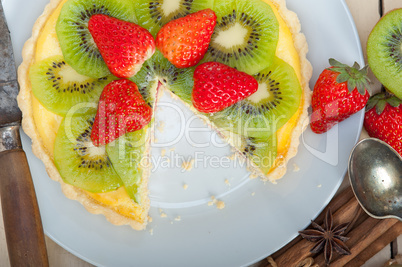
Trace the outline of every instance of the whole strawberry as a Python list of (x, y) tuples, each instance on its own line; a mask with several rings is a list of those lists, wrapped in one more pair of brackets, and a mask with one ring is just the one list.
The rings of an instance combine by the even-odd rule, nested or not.
[(239, 71), (224, 64), (216, 62), (206, 62), (196, 67), (193, 77), (194, 79), (194, 85), (192, 93), (192, 101), (194, 106), (198, 111), (206, 113), (212, 113), (220, 111), (232, 105), (241, 100), (246, 98), (258, 90), (258, 82), (253, 76)]
[(145, 126), (150, 122), (152, 114), (152, 109), (144, 100), (135, 83), (126, 79), (113, 81), (106, 86), (102, 92), (98, 105), (98, 109), (91, 132), (91, 140), (95, 146), (99, 146), (107, 144), (118, 138), (128, 132), (139, 130)]
[(368, 65), (361, 69), (356, 61), (352, 68), (333, 59), (329, 59), (331, 67), (323, 71), (320, 75), (314, 87), (312, 98), (312, 112), (310, 125), (313, 132), (318, 133), (323, 133), (327, 131), (335, 125), (362, 109), (366, 104), (369, 97), (369, 93), (366, 89), (369, 82), (367, 75)]
[(364, 126), (370, 136), (377, 138), (389, 144), (402, 156), (402, 107), (401, 105), (402, 101), (395, 96), (384, 93), (380, 93), (371, 97), (368, 102), (366, 107), (366, 111), (364, 119)]
[(153, 36), (145, 29), (135, 24), (101, 14), (96, 14), (91, 17), (88, 23), (88, 28), (106, 64), (113, 75), (120, 78), (128, 78), (134, 75), (140, 70), (142, 65), (147, 59), (151, 57), (155, 50), (155, 44)]
[(169, 61), (178, 68), (182, 68), (194, 66), (203, 58), (208, 48), (213, 31), (216, 24), (216, 14), (210, 9), (205, 9), (171, 21), (164, 25), (159, 31), (156, 36), (156, 46)]

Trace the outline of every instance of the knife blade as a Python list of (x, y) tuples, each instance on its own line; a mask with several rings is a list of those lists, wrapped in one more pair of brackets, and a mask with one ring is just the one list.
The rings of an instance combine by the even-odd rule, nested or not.
[(13, 266), (49, 266), (42, 224), (33, 183), (25, 152), (23, 151), (19, 131), (22, 115), (17, 103), (16, 99), (19, 89), (17, 79), (17, 75), (9, 29), (6, 22), (3, 7), (0, 1), (0, 192), (4, 225), (10, 264)]

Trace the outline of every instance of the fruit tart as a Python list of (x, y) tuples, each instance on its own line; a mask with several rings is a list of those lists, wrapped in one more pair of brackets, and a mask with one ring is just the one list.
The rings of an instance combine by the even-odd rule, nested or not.
[[(160, 93), (165, 90), (184, 103), (227, 141), (249, 164), (250, 169), (263, 179), (274, 182), (285, 174), (287, 160), (296, 155), (300, 135), (308, 124), (307, 108), (310, 104), (310, 91), (308, 84), (312, 71), (311, 64), (306, 60), (307, 44), (296, 14), (288, 10), (284, 0), (197, 0), (191, 1), (151, 0), (51, 0), (33, 27), (32, 36), (23, 47), (23, 61), (18, 70), (21, 90), (17, 100), (23, 113), (23, 129), (31, 137), (33, 153), (44, 162), (49, 176), (60, 183), (66, 196), (82, 203), (89, 212), (104, 215), (114, 225), (128, 225), (137, 230), (145, 229), (147, 222), (150, 203), (147, 186), (150, 175), (150, 164), (143, 164), (149, 157), (155, 110)], [(252, 88), (244, 82), (244, 92), (232, 90), (240, 99), (226, 93), (216, 94), (214, 101), (204, 91), (205, 80), (230, 81), (229, 77), (245, 77), (251, 80)], [(203, 50), (188, 58), (179, 53), (180, 49)], [(218, 103), (219, 109), (209, 109), (212, 102)], [(175, 38), (186, 44), (181, 46), (170, 40)], [(199, 25), (208, 29), (197, 30)], [(235, 73), (229, 75), (226, 68)]]

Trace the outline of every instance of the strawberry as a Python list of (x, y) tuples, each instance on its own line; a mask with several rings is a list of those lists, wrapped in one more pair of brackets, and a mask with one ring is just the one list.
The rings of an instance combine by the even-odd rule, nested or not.
[(156, 46), (171, 63), (178, 68), (182, 68), (194, 66), (203, 58), (208, 48), (213, 31), (216, 24), (217, 15), (210, 9), (205, 9), (171, 21), (164, 25), (157, 34), (156, 39)]
[(365, 106), (369, 97), (369, 93), (366, 89), (368, 83), (370, 82), (367, 76), (368, 65), (361, 69), (356, 61), (352, 68), (333, 59), (329, 59), (331, 67), (324, 70), (320, 75), (314, 87), (312, 98), (312, 112), (310, 125), (313, 132), (318, 133), (324, 133), (338, 123), (344, 120), (361, 109)]
[(88, 23), (88, 28), (106, 64), (113, 75), (120, 78), (128, 78), (134, 75), (140, 70), (142, 65), (147, 59), (151, 57), (155, 50), (155, 44), (153, 36), (145, 29), (135, 24), (101, 14), (96, 14), (91, 17)]
[(91, 133), (91, 138), (94, 145), (99, 146), (109, 143), (123, 135), (127, 132), (131, 132), (139, 130), (145, 126), (150, 122), (152, 114), (152, 109), (144, 100), (138, 89), (137, 85), (132, 81), (125, 79), (121, 79), (119, 80), (113, 81), (106, 86), (102, 92), (98, 105), (98, 109), (96, 114)]
[(402, 101), (395, 96), (384, 93), (379, 93), (370, 98), (367, 104), (364, 120), (364, 126), (370, 136), (382, 140), (390, 145), (402, 156), (402, 105), (401, 106)]
[(221, 63), (215, 62), (206, 62), (196, 67), (193, 77), (194, 79), (194, 85), (192, 93), (192, 101), (194, 106), (198, 111), (206, 113), (211, 113), (220, 111), (232, 105), (256, 92), (258, 88), (258, 82), (254, 77), (246, 73), (237, 70)]

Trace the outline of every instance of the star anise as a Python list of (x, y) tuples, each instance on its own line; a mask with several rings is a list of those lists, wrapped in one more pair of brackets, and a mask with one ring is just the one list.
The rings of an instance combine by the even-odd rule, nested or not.
[(350, 255), (351, 253), (345, 243), (349, 238), (344, 236), (342, 236), (345, 231), (349, 225), (349, 223), (344, 223), (337, 226), (333, 226), (333, 220), (332, 213), (328, 207), (324, 221), (323, 228), (312, 220), (312, 227), (315, 229), (308, 229), (298, 232), (302, 237), (311, 242), (316, 242), (315, 246), (309, 251), (312, 253), (318, 253), (324, 250), (324, 256), (326, 264), (329, 265), (331, 261), (333, 252), (334, 251), (341, 255)]

